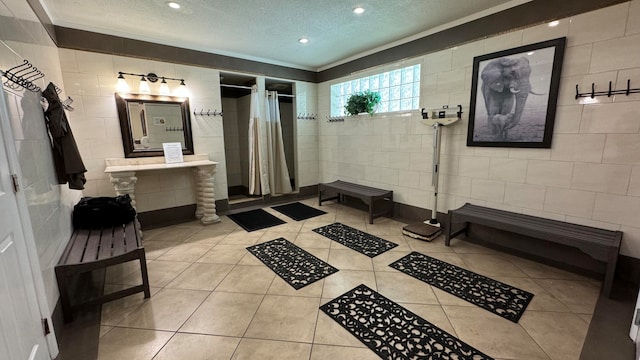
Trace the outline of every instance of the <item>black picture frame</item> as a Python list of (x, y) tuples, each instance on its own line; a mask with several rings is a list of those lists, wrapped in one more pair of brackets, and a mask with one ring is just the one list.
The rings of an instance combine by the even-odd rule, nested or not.
[(467, 146), (537, 148), (550, 148), (552, 139), (561, 71), (566, 41), (564, 37), (474, 57), (467, 140)]

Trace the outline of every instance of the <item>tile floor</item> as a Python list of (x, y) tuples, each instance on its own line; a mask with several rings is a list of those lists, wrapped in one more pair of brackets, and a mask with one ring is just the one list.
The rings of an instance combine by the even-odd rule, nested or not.
[[(387, 218), (379, 218), (369, 225), (364, 212), (334, 203), (321, 206), (328, 214), (298, 223), (269, 208), (264, 209), (288, 222), (282, 225), (249, 234), (223, 215), (221, 223), (206, 226), (193, 222), (144, 232), (152, 297), (146, 300), (138, 294), (103, 305), (99, 346), (99, 360), (122, 359), (262, 359), (379, 359), (376, 355), (345, 330), (318, 309), (320, 305), (363, 283), (483, 352), (497, 359), (578, 359), (599, 292), (600, 283), (594, 280), (455, 239), (450, 247), (445, 247), (441, 237), (429, 243), (412, 239), (401, 234), (403, 224)], [(393, 262), (412, 251), (417, 251), (534, 293), (535, 297), (517, 325), (388, 267)], [(248, 246), (283, 237), (341, 270), (296, 292), (244, 248)], [(398, 247), (371, 259), (315, 233), (312, 229), (337, 221), (397, 243)], [(134, 262), (108, 269), (106, 291), (141, 282), (138, 268)], [(306, 205), (317, 206), (317, 199), (302, 200)]]

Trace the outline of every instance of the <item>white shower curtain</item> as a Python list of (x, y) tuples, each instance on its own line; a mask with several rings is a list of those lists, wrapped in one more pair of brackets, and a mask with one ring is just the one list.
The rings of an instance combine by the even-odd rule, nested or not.
[(262, 133), (264, 135), (264, 127), (260, 114), (259, 96), (256, 84), (252, 88), (250, 107), (250, 114), (248, 135), (249, 143), (249, 193), (252, 195), (265, 195), (270, 193), (268, 172), (263, 149)]
[(266, 94), (265, 109), (266, 107), (266, 150), (268, 165), (269, 182), (272, 194), (284, 194), (292, 192), (291, 183), (285, 156), (281, 122), (279, 106), (278, 95), (276, 91), (268, 91)]

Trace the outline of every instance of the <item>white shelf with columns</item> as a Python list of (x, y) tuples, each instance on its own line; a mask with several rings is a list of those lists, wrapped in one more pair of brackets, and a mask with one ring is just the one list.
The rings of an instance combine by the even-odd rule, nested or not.
[(155, 171), (182, 168), (192, 168), (196, 183), (196, 217), (205, 225), (220, 222), (220, 219), (216, 212), (214, 193), (214, 183), (213, 183), (217, 162), (211, 161), (206, 154), (184, 155), (184, 162), (166, 164), (164, 157), (120, 158), (105, 159), (106, 167), (104, 172), (110, 174), (110, 180), (114, 187), (117, 195), (130, 194), (134, 208), (136, 207), (135, 196), (135, 187), (137, 180), (136, 173), (143, 171)]

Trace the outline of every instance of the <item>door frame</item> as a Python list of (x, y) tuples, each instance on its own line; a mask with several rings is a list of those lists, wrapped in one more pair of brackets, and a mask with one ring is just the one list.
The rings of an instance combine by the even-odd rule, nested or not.
[(0, 111), (3, 117), (7, 121), (0, 121), (0, 146), (4, 147), (8, 161), (9, 168), (11, 173), (16, 175), (20, 191), (15, 194), (22, 233), (24, 238), (24, 245), (27, 251), (27, 258), (22, 260), (26, 261), (30, 267), (40, 315), (41, 319), (48, 321), (50, 334), (44, 335), (47, 342), (47, 350), (51, 359), (57, 358), (59, 350), (51, 316), (52, 312), (48, 305), (45, 287), (36, 246), (35, 237), (33, 233), (26, 197), (23, 189), (21, 169), (19, 162), (15, 145), (15, 140), (9, 120), (10, 119), (4, 93), (9, 91), (0, 85)]

